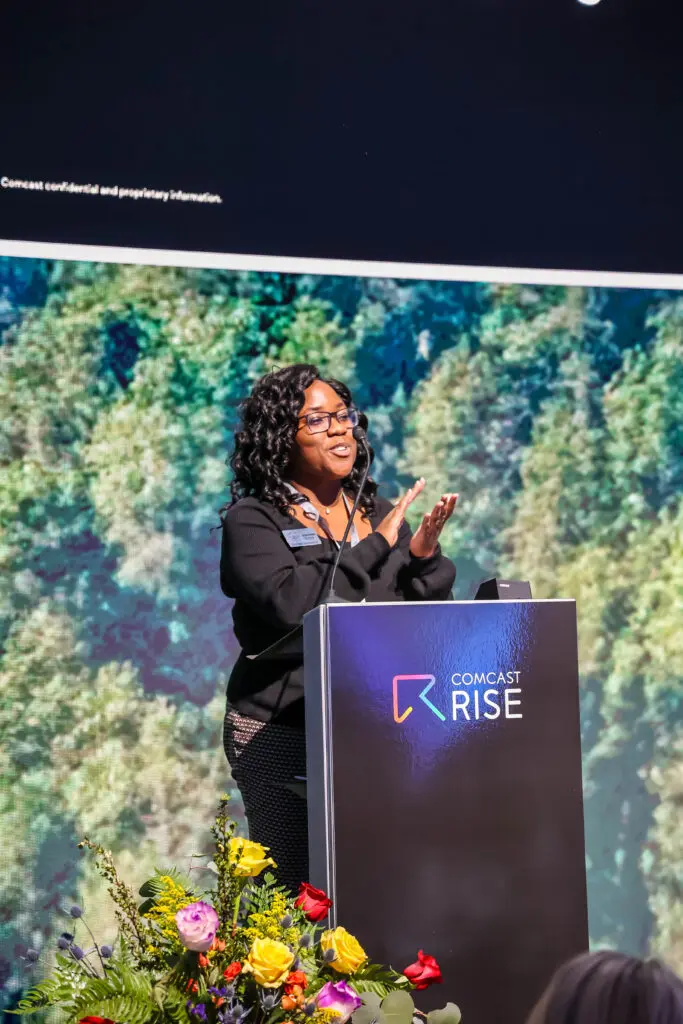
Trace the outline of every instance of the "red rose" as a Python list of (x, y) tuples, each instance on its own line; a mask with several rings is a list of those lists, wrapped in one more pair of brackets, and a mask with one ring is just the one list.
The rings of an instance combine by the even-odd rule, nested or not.
[(307, 987), (308, 981), (306, 974), (300, 970), (292, 972), (287, 976), (284, 987), (286, 993), (290, 996), (293, 992), (294, 988), (298, 986), (302, 991)]
[(227, 981), (231, 981), (241, 973), (242, 969), (242, 965), (240, 962), (236, 961), (227, 966), (223, 972), (223, 976)]
[(414, 986), (418, 990), (422, 990), (427, 988), (430, 984), (443, 982), (440, 968), (438, 963), (434, 957), (425, 955), (421, 949), (418, 953), (418, 960), (404, 969), (403, 973)]
[(313, 922), (318, 922), (327, 916), (329, 910), (332, 906), (332, 902), (329, 898), (323, 891), (316, 888), (307, 883), (301, 883), (298, 897), (295, 901), (295, 905), (300, 908), (308, 919)]
[(115, 1024), (115, 1022), (107, 1018), (103, 1018), (98, 1016), (86, 1016), (79, 1021), (79, 1024)]

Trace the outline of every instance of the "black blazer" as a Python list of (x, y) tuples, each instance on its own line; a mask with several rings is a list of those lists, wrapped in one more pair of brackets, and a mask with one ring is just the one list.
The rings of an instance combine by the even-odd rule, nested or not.
[[(304, 728), (303, 663), (270, 661), (254, 663), (244, 656), (261, 652), (299, 624), (305, 614), (322, 600), (338, 549), (330, 540), (321, 537), (318, 545), (290, 547), (281, 531), (306, 528), (294, 517), (281, 513), (271, 504), (244, 497), (229, 509), (223, 523), (220, 575), (221, 588), (234, 602), (232, 611), (235, 635), (242, 649), (228, 684), (228, 701), (238, 712), (263, 721), (275, 721)], [(427, 559), (414, 558), (408, 551), (412, 535), (406, 522), (401, 528), (397, 545), (392, 548), (375, 529), (392, 507), (388, 500), (377, 498), (375, 513), (370, 519), (373, 532), (353, 547), (345, 546), (335, 580), (335, 592), (348, 601), (387, 601), (449, 600), (455, 577), (455, 565), (438, 551)]]

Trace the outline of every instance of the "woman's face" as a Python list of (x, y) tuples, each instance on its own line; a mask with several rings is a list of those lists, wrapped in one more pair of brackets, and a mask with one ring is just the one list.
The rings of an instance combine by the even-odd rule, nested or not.
[(321, 381), (316, 381), (305, 390), (305, 399), (299, 413), (299, 421), (291, 467), (294, 478), (300, 477), (303, 482), (306, 477), (328, 480), (343, 480), (351, 473), (357, 454), (357, 445), (352, 433), (351, 422), (341, 423), (332, 415), (327, 429), (312, 433), (304, 418), (310, 415), (314, 428), (317, 424), (315, 418), (325, 413), (330, 414), (346, 411), (346, 405), (337, 393), (327, 384)]

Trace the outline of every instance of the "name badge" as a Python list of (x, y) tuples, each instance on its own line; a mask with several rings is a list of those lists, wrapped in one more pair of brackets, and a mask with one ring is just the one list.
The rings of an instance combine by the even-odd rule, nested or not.
[(319, 545), (321, 542), (321, 538), (313, 528), (303, 528), (282, 530), (282, 534), (290, 548)]

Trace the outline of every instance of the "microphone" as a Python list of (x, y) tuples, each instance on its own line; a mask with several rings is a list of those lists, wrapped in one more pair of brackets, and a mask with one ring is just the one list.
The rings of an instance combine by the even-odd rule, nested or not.
[(338, 551), (331, 571), (329, 588), (327, 596), (321, 603), (350, 603), (345, 599), (341, 597), (334, 592), (334, 581), (338, 566), (350, 531), (369, 472), (371, 460), (371, 454), (365, 430), (358, 424), (353, 430), (353, 438), (363, 447), (366, 457), (366, 463), (362, 474), (360, 483)]
[[(359, 488), (354, 501), (344, 533), (331, 571), (328, 595), (317, 602), (320, 606), (331, 602), (338, 603), (352, 603), (334, 593), (334, 580), (338, 565), (356, 513), (361, 495), (367, 479), (372, 458), (372, 453), (365, 432), (359, 424), (353, 430), (353, 437), (363, 448), (366, 455), (366, 464), (362, 474)], [(303, 652), (302, 646), (303, 626), (299, 624), (277, 641), (256, 655), (247, 655), (248, 659), (258, 662), (284, 658), (293, 658), (299, 661)], [(324, 594), (324, 583), (321, 592)]]

